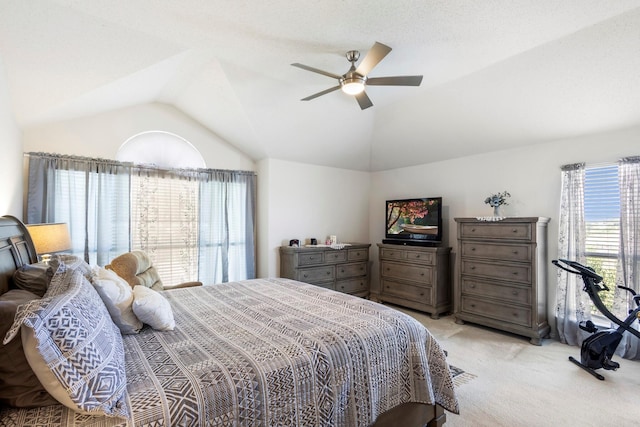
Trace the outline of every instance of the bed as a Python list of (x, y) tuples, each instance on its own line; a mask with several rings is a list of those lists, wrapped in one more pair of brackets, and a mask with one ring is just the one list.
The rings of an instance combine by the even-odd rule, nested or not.
[[(112, 412), (74, 411), (72, 405), (52, 404), (30, 408), (0, 407), (0, 426), (370, 426), (410, 425), (408, 420), (417, 419), (417, 425), (440, 426), (447, 420), (445, 410), (458, 414), (458, 405), (449, 368), (442, 348), (422, 325), (407, 315), (374, 302), (288, 279), (270, 278), (159, 292), (169, 302), (175, 326), (172, 330), (160, 331), (146, 325), (136, 334), (113, 334), (114, 322), (97, 327), (99, 336), (120, 341), (125, 363), (108, 371), (112, 376), (102, 383), (116, 391), (118, 381), (126, 381), (117, 398), (106, 399)], [(0, 217), (0, 296), (14, 289), (13, 276), (15, 269), (38, 262), (32, 242), (23, 224), (16, 217)], [(37, 307), (45, 300), (75, 292), (90, 317), (102, 308), (90, 308), (87, 267), (76, 263), (55, 261), (56, 270), (47, 293), (33, 304)], [(23, 345), (44, 345), (35, 325), (30, 342), (25, 336), (26, 321), (21, 325)], [(31, 302), (19, 308), (16, 319), (32, 310)], [(13, 324), (14, 340), (22, 337)], [(106, 360), (97, 364), (102, 369), (112, 362)], [(63, 282), (66, 290), (54, 292)], [(96, 346), (97, 339), (88, 344)]]

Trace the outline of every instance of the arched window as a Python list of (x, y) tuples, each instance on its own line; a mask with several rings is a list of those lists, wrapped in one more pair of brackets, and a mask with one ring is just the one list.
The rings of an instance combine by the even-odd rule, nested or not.
[(116, 155), (116, 160), (141, 164), (154, 165), (162, 169), (183, 168), (205, 168), (206, 166), (204, 159), (198, 150), (190, 143), (185, 139), (172, 133), (164, 131), (146, 131), (133, 136), (123, 143)]

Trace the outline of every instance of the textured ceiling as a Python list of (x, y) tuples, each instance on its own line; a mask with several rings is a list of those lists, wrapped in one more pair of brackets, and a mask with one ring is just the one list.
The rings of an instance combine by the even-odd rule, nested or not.
[[(288, 1), (154, 0), (0, 0), (0, 54), (6, 70), (15, 119), (23, 127), (149, 102), (172, 104), (256, 160), (272, 158), (359, 170), (383, 170), (637, 125), (640, 121), (640, 0), (505, 0), (501, 1), (451, 0)], [(375, 106), (361, 111), (355, 100), (338, 91), (304, 103), (299, 99), (335, 85), (331, 78), (289, 66), (294, 61), (342, 75), (350, 66), (343, 54), (354, 48), (364, 55), (376, 40), (394, 49), (369, 75), (373, 76), (423, 74), (421, 87), (368, 87), (367, 92)]]

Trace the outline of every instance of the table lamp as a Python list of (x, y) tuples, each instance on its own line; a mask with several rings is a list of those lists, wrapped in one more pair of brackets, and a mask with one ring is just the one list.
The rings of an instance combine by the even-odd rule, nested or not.
[(69, 250), (72, 248), (69, 230), (67, 223), (48, 223), (46, 224), (28, 224), (26, 225), (34, 245), (37, 254), (41, 257), (41, 261), (45, 263), (49, 262), (52, 253), (55, 253)]

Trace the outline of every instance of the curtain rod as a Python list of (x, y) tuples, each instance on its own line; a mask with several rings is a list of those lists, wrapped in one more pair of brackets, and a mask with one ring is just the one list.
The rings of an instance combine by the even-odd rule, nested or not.
[(116, 160), (100, 158), (96, 158), (81, 156), (39, 152), (23, 152), (24, 157), (38, 156), (39, 157), (65, 159), (83, 161), (91, 161), (105, 163), (112, 165), (119, 165), (131, 167), (138, 169), (145, 170), (165, 172), (174, 172), (178, 171), (193, 172), (204, 172), (208, 173), (213, 172), (224, 172), (240, 174), (257, 175), (254, 171), (221, 169), (201, 168), (164, 168), (151, 164), (136, 164), (132, 162), (124, 162)]

